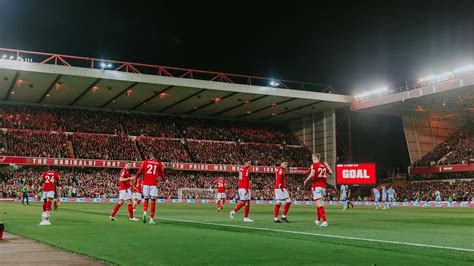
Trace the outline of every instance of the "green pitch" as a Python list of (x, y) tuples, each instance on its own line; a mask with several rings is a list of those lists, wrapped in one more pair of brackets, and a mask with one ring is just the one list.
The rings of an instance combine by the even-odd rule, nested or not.
[(325, 264), (400, 265), (433, 265), (437, 264), (474, 265), (474, 209), (400, 207), (387, 210), (376, 210), (365, 206), (343, 211), (338, 208), (328, 207), (326, 211), (330, 227), (320, 228), (313, 224), (315, 214), (313, 206), (293, 206), (289, 213), (290, 224), (272, 224), (273, 206), (253, 205), (250, 213), (255, 223), (242, 223), (242, 212), (238, 213), (234, 221), (229, 221), (228, 212), (232, 206), (227, 204), (224, 213), (217, 213), (214, 205), (174, 204), (157, 204), (157, 214), (159, 218), (156, 225), (129, 222), (126, 215), (126, 206), (120, 209), (117, 223), (107, 220), (114, 204), (88, 203), (63, 203), (59, 211), (52, 213), (52, 226), (39, 226), (41, 209), (39, 205), (24, 207), (16, 203), (0, 203), (0, 221), (4, 222), (8, 232), (28, 237), (57, 247), (116, 264), (126, 265), (157, 264), (306, 264), (321, 263)]

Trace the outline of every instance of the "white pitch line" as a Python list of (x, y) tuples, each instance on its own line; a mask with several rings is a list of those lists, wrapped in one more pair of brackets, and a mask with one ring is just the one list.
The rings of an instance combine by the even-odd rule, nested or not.
[[(433, 245), (407, 242), (385, 240), (364, 238), (344, 236), (333, 235), (316, 233), (275, 229), (256, 227), (237, 225), (227, 224), (223, 224), (207, 222), (187, 220), (179, 219), (169, 218), (155, 217), (159, 220), (170, 221), (208, 225), (235, 228), (254, 230), (283, 233), (312, 236), (324, 237), (329, 238), (351, 240), (371, 242), (390, 244), (402, 245), (409, 246), (430, 248), (439, 249), (461, 251), (470, 252), (474, 252), (474, 249), (461, 248), (455, 247)], [(92, 212), (96, 213), (107, 214), (108, 213), (104, 212), (93, 210), (82, 209), (83, 211), (88, 212)], [(63, 207), (63, 209), (78, 210), (71, 208)]]
[(186, 220), (167, 218), (158, 218), (156, 219), (188, 223), (193, 223), (198, 224), (218, 226), (235, 228), (255, 230), (283, 233), (302, 235), (315, 236), (331, 238), (339, 239), (352, 240), (371, 242), (376, 242), (381, 243), (402, 245), (411, 246), (431, 248), (451, 250), (461, 251), (474, 252), (474, 249), (461, 248), (455, 247), (442, 246), (425, 244), (414, 243), (394, 241), (374, 239), (363, 238), (343, 236), (323, 234), (317, 233), (283, 230), (279, 229), (275, 229), (256, 227), (236, 225), (226, 224), (222, 224), (206, 222)]

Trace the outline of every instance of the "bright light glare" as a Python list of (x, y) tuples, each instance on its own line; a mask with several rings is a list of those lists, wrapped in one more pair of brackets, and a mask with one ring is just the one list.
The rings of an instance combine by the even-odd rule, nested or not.
[(5, 55), (4, 53), (2, 56), (2, 59), (6, 59), (7, 57), (6, 53)]
[(101, 68), (106, 68), (107, 66), (108, 65), (104, 62), (103, 62), (100, 64)]
[(270, 86), (274, 87), (279, 86), (279, 83), (273, 80), (271, 80), (269, 84)]
[(456, 74), (460, 74), (468, 72), (470, 72), (474, 71), (474, 65), (470, 64), (472, 65), (468, 65), (454, 69), (453, 72)]
[(373, 90), (361, 93), (355, 96), (357, 98), (364, 98), (369, 96), (383, 94), (389, 92), (389, 91), (388, 87), (382, 87)]

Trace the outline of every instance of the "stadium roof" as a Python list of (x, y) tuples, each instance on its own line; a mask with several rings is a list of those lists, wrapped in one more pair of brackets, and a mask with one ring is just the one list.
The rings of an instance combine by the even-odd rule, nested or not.
[(456, 76), (451, 79), (433, 83), (420, 83), (407, 88), (401, 88), (389, 94), (356, 100), (351, 104), (351, 111), (359, 111), (389, 115), (399, 116), (405, 114), (420, 116), (438, 116), (442, 117), (459, 116), (474, 117), (474, 74), (473, 72), (460, 76)]
[[(306, 115), (322, 111), (334, 109), (350, 105), (353, 97), (328, 93), (328, 87), (319, 84), (280, 80), (274, 80), (258, 77), (231, 74), (106, 60), (6, 49), (0, 49), (0, 99), (9, 102), (20, 102), (95, 108), (163, 113), (271, 122), (283, 122)], [(324, 92), (314, 92), (315, 88)]]

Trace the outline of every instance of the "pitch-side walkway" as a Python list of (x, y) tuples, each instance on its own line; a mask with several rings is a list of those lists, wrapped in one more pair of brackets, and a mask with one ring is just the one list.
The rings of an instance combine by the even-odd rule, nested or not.
[(4, 266), (7, 265), (107, 265), (103, 262), (95, 260), (76, 254), (60, 250), (45, 244), (14, 235), (5, 232), (2, 240), (0, 240), (0, 265)]

